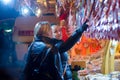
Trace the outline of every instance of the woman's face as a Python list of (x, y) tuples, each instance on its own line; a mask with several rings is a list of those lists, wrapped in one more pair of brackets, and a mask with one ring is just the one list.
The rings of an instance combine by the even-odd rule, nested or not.
[(60, 26), (54, 26), (53, 32), (53, 36), (57, 39), (61, 40), (62, 38), (62, 34)]

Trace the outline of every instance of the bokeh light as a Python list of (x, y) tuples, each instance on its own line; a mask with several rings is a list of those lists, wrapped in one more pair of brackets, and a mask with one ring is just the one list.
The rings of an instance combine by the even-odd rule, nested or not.
[(12, 0), (2, 0), (2, 2), (6, 5), (12, 2)]

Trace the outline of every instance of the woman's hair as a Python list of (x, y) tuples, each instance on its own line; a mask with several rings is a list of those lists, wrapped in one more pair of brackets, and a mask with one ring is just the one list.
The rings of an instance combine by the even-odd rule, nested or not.
[(43, 22), (39, 22), (35, 25), (34, 32), (34, 38), (38, 37), (39, 36), (43, 36), (47, 35), (50, 30), (51, 30), (50, 25), (48, 21), (41, 21)]

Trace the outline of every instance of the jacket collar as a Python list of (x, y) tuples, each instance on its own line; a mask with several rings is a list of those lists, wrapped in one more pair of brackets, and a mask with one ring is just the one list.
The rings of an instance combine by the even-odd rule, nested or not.
[(37, 36), (39, 37), (35, 38), (35, 41), (40, 41), (50, 44), (54, 43), (53, 42), (53, 40), (51, 38), (43, 36)]
[(59, 42), (64, 42), (62, 40), (54, 39), (56, 38), (51, 38), (43, 36), (37, 36), (39, 37), (35, 38), (35, 41), (40, 41), (45, 42), (45, 43), (54, 45)]

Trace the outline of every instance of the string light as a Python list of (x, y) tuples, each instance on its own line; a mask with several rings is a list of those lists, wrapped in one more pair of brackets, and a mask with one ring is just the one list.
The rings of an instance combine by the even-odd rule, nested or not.
[(21, 9), (21, 13), (24, 17), (25, 16), (29, 15), (29, 9), (27, 7), (23, 6)]

